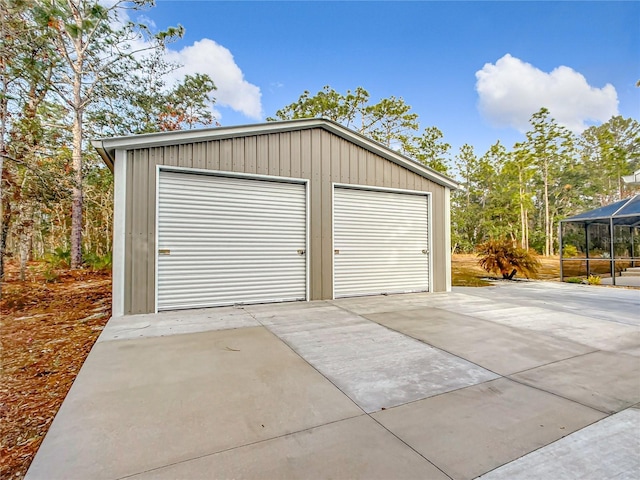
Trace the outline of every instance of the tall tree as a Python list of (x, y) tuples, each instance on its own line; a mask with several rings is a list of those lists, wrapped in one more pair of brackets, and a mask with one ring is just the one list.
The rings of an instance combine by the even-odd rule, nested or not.
[(462, 251), (472, 251), (478, 245), (491, 239), (507, 237), (515, 244), (519, 233), (519, 217), (514, 205), (517, 194), (517, 187), (510, 169), (512, 155), (498, 140), (482, 157), (477, 157), (471, 145), (463, 145), (454, 160), (458, 180), (462, 187), (460, 191), (452, 192), (452, 221), (454, 241)]
[(212, 80), (207, 74), (197, 74), (193, 75), (186, 75), (182, 82), (178, 83), (166, 96), (165, 105), (160, 114), (159, 125), (161, 130), (191, 129), (199, 125), (211, 125), (215, 120), (211, 111), (211, 105), (216, 101), (210, 94), (217, 88)]
[(103, 82), (96, 86), (96, 96), (100, 98), (100, 102), (87, 111), (86, 120), (99, 136), (116, 136), (129, 134), (148, 133), (160, 131), (160, 118), (167, 104), (167, 76), (181, 66), (166, 60), (163, 49), (155, 49), (138, 56), (136, 68), (130, 70), (121, 82)]
[[(124, 20), (123, 13), (128, 6), (139, 8), (153, 4), (153, 0), (117, 0), (107, 4), (94, 0), (37, 0), (33, 10), (37, 20), (51, 32), (55, 46), (65, 68), (53, 79), (52, 87), (69, 110), (72, 118), (72, 166), (74, 178), (71, 229), (71, 268), (78, 268), (82, 265), (83, 155), (83, 145), (85, 138), (84, 114), (92, 104), (99, 102), (98, 87), (110, 81), (120, 79), (134, 60), (135, 51), (130, 47), (133, 41), (141, 38), (143, 29), (138, 25)], [(155, 36), (156, 42), (137, 51), (161, 47), (165, 40), (182, 34), (182, 27), (170, 29)]]
[(451, 213), (453, 249), (459, 248), (463, 251), (470, 252), (477, 245), (480, 234), (480, 225), (477, 218), (481, 208), (477, 200), (478, 187), (476, 183), (479, 162), (474, 150), (473, 146), (466, 144), (460, 147), (459, 153), (454, 157), (454, 165), (456, 169), (457, 178), (462, 188), (452, 193), (452, 204)]
[[(504, 238), (508, 237), (515, 246), (518, 229), (518, 217), (514, 208), (515, 186), (514, 178), (509, 173), (509, 162), (511, 155), (498, 140), (481, 158), (479, 164), (479, 182), (483, 207), (483, 216), (482, 220), (485, 226), (485, 231), (489, 238)], [(484, 237), (483, 241), (488, 239)]]
[(505, 175), (513, 179), (517, 178), (517, 202), (519, 213), (520, 247), (526, 250), (530, 249), (529, 240), (529, 213), (533, 207), (533, 203), (531, 191), (531, 183), (534, 173), (531, 158), (527, 151), (520, 142), (514, 146), (514, 150), (503, 171)]
[(418, 114), (411, 112), (411, 107), (405, 103), (404, 99), (392, 96), (388, 98), (384, 98), (376, 104), (367, 106), (364, 110), (364, 116), (363, 125), (361, 133), (370, 137), (388, 147), (392, 147), (400, 148), (408, 142), (409, 134), (419, 129)]
[[(279, 110), (275, 113), (275, 117), (267, 117), (268, 121), (299, 119), (303, 118), (317, 118), (324, 117), (352, 128), (357, 128), (361, 133), (363, 129), (364, 113), (369, 100), (369, 93), (361, 87), (357, 87), (354, 91), (349, 90), (343, 95), (327, 85), (314, 95), (305, 90), (298, 100)], [(360, 123), (359, 127), (354, 124)]]
[(540, 186), (539, 197), (542, 203), (544, 236), (544, 252), (546, 256), (553, 255), (554, 245), (555, 220), (552, 215), (551, 188), (563, 188), (564, 186), (558, 184), (559, 174), (564, 164), (575, 161), (575, 141), (573, 135), (565, 128), (561, 126), (551, 117), (548, 109), (542, 108), (530, 118), (531, 128), (526, 135), (526, 140), (523, 144), (528, 152), (537, 168), (537, 179)]
[(599, 174), (589, 176), (584, 193), (593, 197), (594, 206), (601, 206), (622, 199), (626, 194), (622, 176), (631, 174), (640, 167), (640, 122), (630, 118), (626, 119), (621, 116), (615, 116), (601, 126), (591, 126), (583, 132), (579, 140), (582, 156), (582, 160), (586, 168)]
[(444, 135), (437, 127), (433, 126), (425, 129), (421, 136), (414, 136), (402, 147), (405, 153), (429, 167), (443, 174), (447, 174), (449, 169), (448, 162), (448, 155), (451, 148), (451, 145), (443, 141)]
[(0, 31), (2, 38), (0, 45), (0, 193), (1, 200), (0, 205), (0, 280), (4, 274), (4, 263), (8, 234), (13, 223), (20, 239), (22, 273), (26, 260), (24, 243), (29, 240), (30, 214), (31, 207), (39, 202), (38, 194), (47, 193), (47, 188), (33, 188), (46, 182), (47, 176), (38, 171), (37, 162), (41, 161), (43, 150), (43, 141), (47, 135), (45, 121), (51, 122), (56, 117), (50, 105), (47, 118), (42, 115), (41, 107), (45, 102), (49, 89), (50, 79), (59, 59), (50, 44), (51, 40), (46, 31), (33, 23), (32, 2), (13, 0), (0, 1)]
[(412, 112), (410, 106), (405, 103), (403, 99), (392, 96), (381, 100), (375, 104), (369, 104), (369, 93), (361, 87), (357, 87), (354, 91), (348, 90), (344, 96), (329, 86), (325, 87), (315, 95), (311, 95), (309, 91), (304, 91), (297, 101), (277, 111), (274, 117), (267, 117), (268, 121), (324, 117), (340, 123), (389, 147), (402, 148), (408, 141), (412, 132), (418, 130), (418, 115)]
[(99, 86), (96, 91), (101, 101), (88, 111), (86, 118), (94, 130), (93, 135), (105, 136), (122, 135), (195, 128), (217, 123), (213, 113), (213, 107), (216, 100), (212, 93), (217, 89), (209, 75), (198, 73), (186, 76), (172, 85), (168, 81), (169, 74), (178, 69), (181, 65), (166, 61), (163, 50), (157, 49), (137, 59), (136, 70), (131, 71), (124, 81), (104, 83)]

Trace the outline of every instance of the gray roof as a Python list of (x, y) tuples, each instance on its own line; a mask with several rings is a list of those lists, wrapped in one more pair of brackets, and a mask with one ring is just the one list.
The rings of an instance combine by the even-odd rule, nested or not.
[(576, 215), (563, 220), (561, 222), (601, 223), (608, 223), (612, 219), (615, 225), (635, 226), (640, 225), (640, 193), (631, 197), (606, 206), (602, 207)]
[(452, 179), (422, 164), (356, 132), (345, 127), (337, 122), (324, 118), (310, 118), (237, 126), (221, 127), (143, 134), (93, 140), (92, 143), (108, 167), (112, 170), (115, 159), (115, 151), (164, 146), (265, 134), (320, 128), (328, 131), (434, 182), (450, 189), (460, 189), (459, 184)]

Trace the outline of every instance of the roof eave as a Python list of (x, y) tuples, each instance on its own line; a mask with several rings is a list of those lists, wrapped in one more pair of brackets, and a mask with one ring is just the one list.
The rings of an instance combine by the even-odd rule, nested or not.
[(115, 159), (114, 154), (114, 149), (110, 152), (105, 148), (103, 144), (103, 140), (91, 140), (91, 145), (95, 148), (97, 152), (111, 172), (114, 173), (114, 163)]
[(263, 123), (243, 126), (223, 127), (155, 133), (93, 140), (92, 144), (107, 166), (113, 171), (115, 158), (115, 150), (122, 149), (136, 149), (188, 143), (196, 141), (205, 141), (253, 135), (317, 128), (322, 128), (358, 145), (410, 170), (440, 185), (455, 191), (461, 187), (457, 182), (414, 160), (398, 153), (383, 145), (347, 128), (332, 120), (324, 118), (312, 118)]

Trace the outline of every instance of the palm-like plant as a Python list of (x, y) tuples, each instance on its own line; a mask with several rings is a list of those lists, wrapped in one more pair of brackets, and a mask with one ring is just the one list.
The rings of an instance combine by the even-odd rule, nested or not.
[(479, 264), (483, 269), (490, 273), (500, 273), (503, 279), (512, 279), (518, 271), (527, 278), (533, 277), (535, 278), (540, 267), (540, 262), (528, 251), (521, 248), (515, 247), (511, 241), (507, 239), (492, 239), (478, 246), (477, 250), (480, 257)]

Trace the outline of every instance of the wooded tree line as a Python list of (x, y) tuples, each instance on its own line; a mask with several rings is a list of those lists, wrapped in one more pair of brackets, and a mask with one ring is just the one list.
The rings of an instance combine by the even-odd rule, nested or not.
[[(165, 61), (165, 45), (184, 35), (181, 25), (153, 34), (147, 25), (130, 20), (138, 10), (153, 6), (153, 0), (100, 2), (93, 0), (0, 0), (0, 154), (1, 189), (0, 276), (6, 255), (19, 259), (23, 269), (29, 258), (45, 258), (77, 268), (83, 264), (108, 264), (111, 250), (112, 202), (112, 177), (87, 142), (90, 138), (181, 129), (213, 124), (214, 81), (206, 75), (187, 75), (181, 82), (171, 83), (168, 75), (180, 66)], [(526, 140), (508, 149), (498, 142), (485, 153), (477, 154), (469, 144), (454, 153), (437, 126), (421, 128), (418, 116), (401, 97), (388, 97), (374, 103), (362, 86), (342, 94), (327, 86), (317, 93), (304, 92), (297, 101), (276, 112), (272, 120), (325, 116), (458, 180), (464, 188), (452, 195), (453, 243), (459, 251), (469, 251), (488, 238), (504, 236), (548, 255), (555, 251), (557, 221), (563, 217), (619, 199), (628, 194), (619, 177), (640, 168), (640, 125), (635, 120), (616, 117), (577, 136), (557, 124), (545, 108), (533, 115)]]
[(361, 87), (342, 94), (327, 86), (314, 95), (307, 91), (295, 102), (278, 111), (272, 120), (323, 116), (343, 124), (428, 166), (457, 180), (463, 188), (452, 194), (452, 238), (454, 251), (471, 252), (480, 244), (492, 238), (507, 238), (524, 249), (532, 248), (547, 256), (557, 252), (557, 231), (558, 221), (569, 216), (619, 200), (632, 193), (632, 189), (623, 185), (621, 177), (640, 169), (640, 122), (616, 116), (600, 126), (591, 126), (578, 136), (557, 123), (548, 110), (543, 107), (531, 117), (526, 139), (509, 149), (498, 141), (482, 154), (476, 153), (473, 146), (465, 144), (455, 154), (444, 140), (444, 134), (435, 126), (420, 129), (418, 116), (402, 98), (391, 97), (374, 104), (370, 103), (368, 92)]
[(0, 161), (1, 183), (0, 279), (6, 255), (19, 258), (23, 274), (27, 259), (50, 257), (75, 269), (85, 263), (108, 263), (111, 247), (112, 203), (112, 177), (88, 143), (91, 138), (187, 128), (212, 124), (215, 120), (212, 114), (214, 83), (207, 75), (188, 75), (179, 83), (169, 83), (169, 74), (181, 66), (164, 60), (166, 44), (184, 35), (181, 25), (153, 34), (145, 24), (130, 20), (138, 11), (153, 5), (153, 0), (99, 2), (95, 0), (0, 0), (0, 7)]

